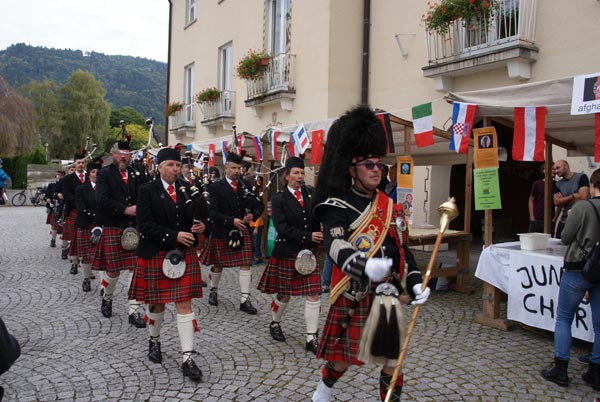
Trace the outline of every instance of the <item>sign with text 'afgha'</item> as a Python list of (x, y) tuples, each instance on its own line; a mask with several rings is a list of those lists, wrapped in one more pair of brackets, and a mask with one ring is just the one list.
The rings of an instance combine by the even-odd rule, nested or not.
[[(511, 270), (508, 295), (507, 314), (507, 319), (517, 321), (533, 327), (554, 331), (557, 314), (560, 274), (562, 262), (551, 256), (546, 257), (537, 253), (534, 259), (524, 253), (510, 253), (510, 264)], [(576, 338), (590, 342), (594, 342), (594, 335), (591, 311), (588, 301), (582, 301), (577, 310), (572, 326), (572, 336)]]
[(600, 73), (595, 73), (593, 74), (575, 76), (573, 80), (573, 87), (571, 105), (571, 115), (589, 114), (600, 113)]

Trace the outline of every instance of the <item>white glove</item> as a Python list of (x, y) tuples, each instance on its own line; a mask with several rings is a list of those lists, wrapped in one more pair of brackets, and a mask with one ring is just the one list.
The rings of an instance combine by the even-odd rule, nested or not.
[(419, 305), (424, 304), (427, 300), (431, 292), (429, 287), (426, 287), (424, 291), (421, 291), (422, 284), (420, 283), (415, 285), (414, 285), (412, 289), (415, 295), (415, 300), (410, 304), (415, 305)]
[(384, 279), (388, 274), (389, 270), (393, 263), (393, 260), (389, 258), (371, 258), (367, 260), (365, 268), (365, 272), (368, 277), (374, 282), (378, 282)]

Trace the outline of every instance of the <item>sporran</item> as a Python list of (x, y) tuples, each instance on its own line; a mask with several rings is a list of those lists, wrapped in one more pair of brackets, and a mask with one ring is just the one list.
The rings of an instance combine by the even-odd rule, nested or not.
[(139, 232), (133, 227), (128, 227), (124, 229), (124, 230), (121, 236), (121, 244), (123, 249), (128, 251), (132, 251), (136, 249), (139, 243)]
[(185, 272), (186, 268), (185, 255), (181, 250), (172, 250), (167, 252), (163, 261), (162, 270), (164, 275), (168, 278), (173, 279), (177, 279), (183, 276)]
[(316, 258), (311, 250), (307, 249), (302, 249), (298, 254), (295, 261), (294, 265), (297, 272), (302, 275), (308, 275), (314, 272), (316, 268), (317, 263)]

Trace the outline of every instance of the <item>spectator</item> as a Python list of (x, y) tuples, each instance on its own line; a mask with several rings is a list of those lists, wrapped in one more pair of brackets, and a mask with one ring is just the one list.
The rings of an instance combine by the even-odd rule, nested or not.
[(0, 160), (0, 205), (4, 205), (5, 203), (4, 186), (6, 181), (10, 180), (10, 176), (4, 171), (2, 167), (3, 163), (1, 158)]
[(397, 200), (397, 194), (396, 190), (397, 186), (397, 164), (393, 164), (389, 171), (389, 176), (390, 180), (385, 189), (385, 192), (396, 204)]
[[(532, 185), (528, 202), (529, 218), (530, 222), (528, 231), (542, 233), (544, 232), (544, 213), (545, 207), (544, 203), (545, 185), (545, 170), (543, 165), (541, 169), (542, 178), (535, 181)], [(553, 180), (552, 185), (552, 194), (557, 192), (556, 186)], [(554, 224), (555, 219), (553, 212), (552, 217), (552, 221)]]
[(589, 187), (590, 185), (588, 177), (583, 173), (575, 173), (571, 171), (568, 163), (564, 160), (557, 160), (553, 166), (553, 174), (562, 179), (555, 183), (559, 191), (553, 195), (554, 206), (563, 207), (563, 209), (558, 224), (557, 223), (555, 238), (561, 238), (561, 233), (566, 222), (569, 211), (577, 200), (587, 200), (589, 197)]

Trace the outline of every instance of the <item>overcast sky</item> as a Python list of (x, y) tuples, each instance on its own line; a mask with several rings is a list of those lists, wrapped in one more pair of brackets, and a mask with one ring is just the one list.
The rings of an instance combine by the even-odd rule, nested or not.
[(0, 0), (0, 51), (12, 45), (18, 43), (51, 48), (93, 51), (110, 55), (126, 55), (142, 57), (167, 62), (169, 4), (167, 0)]

